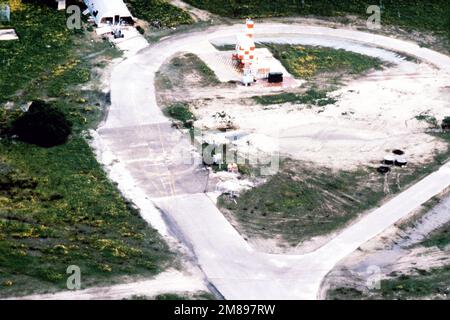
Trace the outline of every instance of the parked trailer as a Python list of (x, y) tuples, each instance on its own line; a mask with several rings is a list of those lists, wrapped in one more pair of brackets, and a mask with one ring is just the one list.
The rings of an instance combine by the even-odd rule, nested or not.
[(271, 83), (279, 83), (283, 82), (283, 73), (281, 72), (270, 72), (268, 76), (268, 82)]

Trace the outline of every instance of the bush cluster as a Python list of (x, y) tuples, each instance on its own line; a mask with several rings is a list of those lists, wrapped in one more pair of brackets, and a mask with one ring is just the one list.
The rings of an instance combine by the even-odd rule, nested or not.
[(72, 130), (72, 124), (68, 121), (63, 113), (44, 101), (34, 101), (26, 112), (15, 120), (12, 124), (11, 133), (18, 136), (19, 140), (28, 143), (44, 147), (51, 147), (65, 143)]

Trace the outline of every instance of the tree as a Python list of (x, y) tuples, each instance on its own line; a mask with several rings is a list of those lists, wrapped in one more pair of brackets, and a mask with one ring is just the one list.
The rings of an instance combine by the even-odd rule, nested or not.
[(34, 101), (27, 112), (22, 115), (13, 122), (12, 129), (12, 134), (17, 135), (19, 139), (24, 142), (38, 145), (44, 147), (51, 147), (65, 143), (72, 130), (72, 124), (68, 121), (63, 113), (44, 101)]

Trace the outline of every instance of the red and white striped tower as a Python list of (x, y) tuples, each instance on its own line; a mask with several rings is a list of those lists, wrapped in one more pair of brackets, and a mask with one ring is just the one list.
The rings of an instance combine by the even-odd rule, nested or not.
[(246, 22), (246, 36), (252, 39), (254, 38), (254, 23), (252, 19), (247, 19)]
[(247, 19), (246, 22), (246, 32), (245, 34), (248, 39), (247, 46), (245, 49), (244, 54), (244, 58), (242, 62), (244, 63), (244, 69), (250, 69), (255, 57), (255, 53), (254, 32), (254, 23), (252, 19)]
[(254, 41), (254, 23), (252, 19), (247, 19), (246, 22), (245, 32), (244, 35), (238, 35), (237, 39), (236, 50), (234, 54), (233, 53), (233, 58), (239, 61), (240, 66), (245, 69), (250, 68), (254, 61), (255, 57), (255, 49), (256, 47)]

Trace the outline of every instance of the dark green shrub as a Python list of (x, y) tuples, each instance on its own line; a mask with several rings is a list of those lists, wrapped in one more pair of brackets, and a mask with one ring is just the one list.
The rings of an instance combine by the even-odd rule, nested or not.
[(442, 129), (446, 131), (450, 131), (450, 116), (446, 117), (445, 117), (442, 122)]
[(145, 30), (140, 26), (136, 26), (136, 28), (140, 34), (143, 34), (141, 35), (145, 34)]
[(67, 120), (64, 114), (44, 101), (34, 101), (31, 105), (28, 111), (14, 121), (11, 130), (12, 134), (17, 135), (20, 140), (24, 142), (38, 145), (44, 147), (51, 147), (65, 143), (68, 137), (71, 133), (72, 124)]
[(190, 127), (192, 126), (192, 122), (195, 120), (195, 116), (193, 115), (189, 109), (189, 106), (184, 103), (178, 103), (171, 105), (164, 110), (165, 114), (174, 119), (181, 121), (185, 127)]
[(133, 15), (137, 18), (144, 20), (148, 22), (157, 28), (175, 27), (181, 24), (191, 24), (194, 22), (188, 12), (175, 6), (164, 0), (124, 0)]

